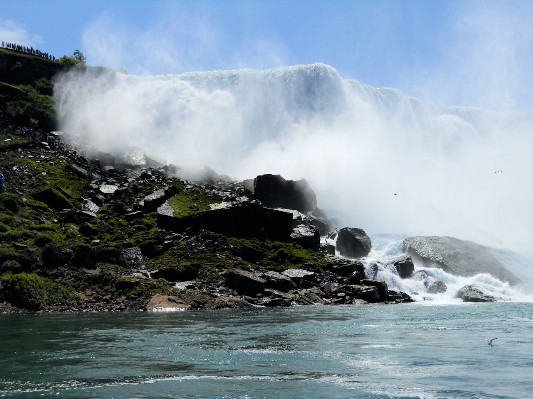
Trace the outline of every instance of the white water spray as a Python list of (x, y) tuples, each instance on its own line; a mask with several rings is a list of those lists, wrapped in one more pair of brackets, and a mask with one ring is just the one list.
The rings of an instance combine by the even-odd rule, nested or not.
[(133, 76), (108, 72), (74, 72), (59, 78), (55, 95), (63, 131), (76, 133), (98, 150), (116, 152), (132, 147), (142, 148), (150, 155), (184, 167), (208, 167), (237, 179), (249, 178), (262, 173), (275, 173), (291, 179), (306, 178), (317, 193), (319, 206), (346, 225), (361, 227), (370, 232), (400, 232), (408, 234), (449, 235), (499, 247), (505, 247), (531, 253), (533, 237), (533, 188), (529, 183), (533, 162), (530, 151), (533, 146), (533, 114), (526, 112), (496, 112), (471, 108), (445, 107), (407, 97), (394, 89), (376, 89), (352, 80), (343, 80), (331, 66), (315, 64), (260, 71), (250, 70), (223, 71), (160, 76)]

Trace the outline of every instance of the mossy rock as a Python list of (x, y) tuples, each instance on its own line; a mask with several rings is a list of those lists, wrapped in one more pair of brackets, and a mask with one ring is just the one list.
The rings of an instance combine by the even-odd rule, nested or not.
[(19, 308), (34, 311), (41, 310), (56, 306), (67, 306), (77, 301), (79, 296), (69, 287), (56, 283), (51, 280), (33, 273), (23, 273), (15, 274), (7, 273), (0, 276), (0, 282), (3, 288), (1, 294), (6, 301)]
[(65, 196), (55, 189), (50, 187), (46, 187), (36, 191), (32, 193), (32, 197), (36, 200), (46, 204), (48, 207), (58, 211), (65, 209), (71, 209), (72, 205), (65, 197)]

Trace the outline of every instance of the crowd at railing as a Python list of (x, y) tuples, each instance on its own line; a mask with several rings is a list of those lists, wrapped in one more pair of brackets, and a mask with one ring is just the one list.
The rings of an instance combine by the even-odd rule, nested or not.
[(56, 57), (46, 52), (41, 51), (32, 47), (25, 46), (14, 43), (10, 43), (2, 41), (1, 43), (1, 47), (26, 54), (32, 55), (47, 59), (52, 61), (56, 61)]

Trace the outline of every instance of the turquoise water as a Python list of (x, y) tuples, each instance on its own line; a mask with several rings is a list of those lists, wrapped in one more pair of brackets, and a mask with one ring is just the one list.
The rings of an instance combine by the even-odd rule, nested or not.
[[(170, 313), (115, 313), (8, 315), (0, 316), (0, 397), (13, 398), (59, 397), (95, 398), (529, 398), (533, 391), (533, 303), (490, 303), (434, 306), (421, 304), (348, 306), (315, 306), (275, 309), (231, 310)], [(486, 339), (498, 337), (490, 347)]]

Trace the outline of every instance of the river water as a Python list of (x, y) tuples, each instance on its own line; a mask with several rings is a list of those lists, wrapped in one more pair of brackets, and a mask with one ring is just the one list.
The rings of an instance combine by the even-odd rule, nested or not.
[[(533, 391), (533, 303), (438, 304), (419, 303), (398, 305), (310, 306), (272, 309), (260, 308), (249, 310), (196, 311), (170, 313), (113, 313), (0, 315), (0, 397), (13, 398), (53, 397), (100, 398), (527, 398)], [(491, 347), (486, 341), (496, 337)]]

